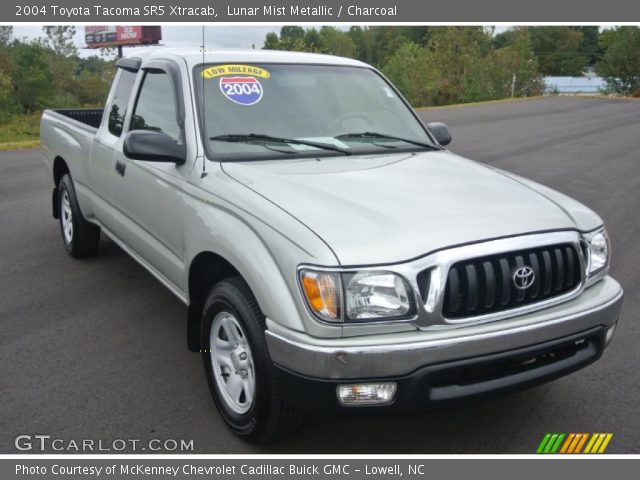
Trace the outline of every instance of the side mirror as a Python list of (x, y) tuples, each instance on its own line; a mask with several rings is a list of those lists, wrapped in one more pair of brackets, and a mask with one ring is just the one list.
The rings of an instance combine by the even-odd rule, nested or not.
[(186, 150), (185, 146), (178, 143), (166, 134), (161, 132), (146, 130), (132, 130), (126, 135), (123, 146), (123, 152), (126, 157), (131, 159), (158, 162), (174, 163), (178, 165), (184, 164), (186, 160)]
[(451, 142), (452, 138), (450, 131), (447, 125), (443, 123), (439, 122), (431, 122), (426, 125), (428, 129), (435, 138), (438, 143), (443, 146), (447, 145)]

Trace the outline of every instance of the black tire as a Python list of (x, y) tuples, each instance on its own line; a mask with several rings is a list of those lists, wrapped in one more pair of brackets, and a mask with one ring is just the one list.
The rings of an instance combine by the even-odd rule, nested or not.
[[(97, 226), (86, 221), (83, 216), (80, 210), (75, 193), (72, 180), (69, 174), (65, 174), (62, 178), (58, 187), (59, 223), (64, 246), (66, 251), (72, 256), (76, 258), (84, 258), (92, 256), (96, 254), (98, 250), (100, 237), (100, 228)], [(69, 210), (71, 215), (71, 229), (66, 231), (65, 227), (69, 219)]]
[[(215, 404), (222, 417), (233, 432), (246, 440), (256, 442), (266, 442), (286, 437), (296, 429), (302, 419), (302, 414), (281, 398), (265, 339), (265, 318), (247, 284), (239, 277), (233, 277), (222, 281), (214, 286), (207, 297), (203, 311), (202, 326), (203, 349), (202, 356), (209, 388)], [(221, 377), (214, 375), (214, 364), (210, 341), (211, 328), (215, 318), (228, 312), (235, 317), (249, 346), (255, 377), (255, 392), (251, 405), (246, 413), (236, 413), (225, 399), (217, 379)]]

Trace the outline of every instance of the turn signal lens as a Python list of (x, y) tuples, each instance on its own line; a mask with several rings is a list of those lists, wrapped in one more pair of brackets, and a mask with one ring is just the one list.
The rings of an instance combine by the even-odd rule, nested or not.
[(309, 306), (317, 316), (325, 320), (335, 322), (340, 321), (341, 288), (339, 274), (330, 272), (319, 272), (307, 270), (302, 270), (300, 274), (302, 288)]

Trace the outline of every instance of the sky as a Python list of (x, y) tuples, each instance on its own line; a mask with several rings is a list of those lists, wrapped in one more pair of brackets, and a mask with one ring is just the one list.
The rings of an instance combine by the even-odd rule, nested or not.
[[(280, 32), (281, 25), (272, 26), (218, 26), (205, 28), (205, 42), (208, 48), (241, 48), (251, 49), (254, 45), (257, 50), (262, 47), (266, 34), (270, 32)], [(202, 33), (201, 26), (171, 26), (163, 25), (161, 44), (168, 47), (199, 47), (202, 43)], [(14, 26), (13, 34), (14, 38), (30, 40), (44, 35), (40, 26)], [(75, 42), (78, 47), (80, 56), (90, 56), (97, 53), (97, 51), (83, 48), (86, 44), (84, 40), (84, 26), (77, 26), (76, 31)], [(131, 49), (125, 47), (125, 53)]]
[[(279, 32), (282, 25), (261, 26), (251, 25), (249, 26), (218, 26), (205, 28), (205, 41), (207, 48), (242, 48), (249, 49), (254, 48), (258, 49), (262, 47), (266, 34), (270, 32)], [(162, 38), (161, 44), (168, 47), (199, 47), (202, 43), (202, 33), (201, 26), (174, 26), (162, 25)], [(30, 40), (44, 35), (41, 26), (14, 26), (13, 34), (14, 38)], [(84, 32), (84, 26), (77, 26), (75, 42), (79, 49), (79, 55), (85, 57), (97, 54), (95, 50), (85, 49)], [(496, 27), (496, 32), (504, 30), (508, 27)], [(305, 28), (318, 27), (320, 25), (305, 25)], [(125, 53), (130, 50), (136, 47), (125, 47)], [(347, 24), (340, 28), (348, 28)]]

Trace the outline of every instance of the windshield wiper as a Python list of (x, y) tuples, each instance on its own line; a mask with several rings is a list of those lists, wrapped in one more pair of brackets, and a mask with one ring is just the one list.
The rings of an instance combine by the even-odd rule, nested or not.
[(334, 138), (339, 139), (386, 139), (404, 142), (432, 150), (441, 150), (437, 146), (415, 140), (398, 137), (392, 135), (379, 133), (375, 132), (358, 132), (356, 133), (348, 133), (339, 135)]
[(348, 150), (332, 145), (328, 144), (296, 139), (291, 139), (282, 137), (278, 137), (262, 134), (250, 133), (252, 134), (229, 134), (210, 137), (210, 140), (216, 141), (244, 143), (255, 143), (266, 144), (270, 143), (289, 144), (295, 144), (308, 146), (319, 149), (335, 151), (346, 155), (350, 155), (353, 153)]

